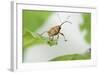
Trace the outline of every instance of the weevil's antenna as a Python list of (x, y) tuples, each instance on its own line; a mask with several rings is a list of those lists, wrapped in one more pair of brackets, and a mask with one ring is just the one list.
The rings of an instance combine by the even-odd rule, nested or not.
[[(61, 26), (65, 23), (67, 22), (71, 24), (72, 24), (72, 23), (68, 21), (63, 21), (65, 22), (62, 22), (60, 26)], [(69, 19), (71, 17), (69, 16), (66, 18)]]
[[(59, 17), (60, 22), (62, 22), (62, 23), (61, 23), (60, 27), (61, 26), (65, 23), (67, 22), (71, 24), (72, 24), (72, 23), (68, 21), (65, 21), (63, 22), (61, 20), (60, 16), (57, 12), (58, 19)], [(66, 18), (69, 19), (71, 17), (69, 16)]]
[(61, 23), (60, 26), (61, 26), (65, 23), (67, 22), (71, 24), (72, 24), (72, 23), (68, 21), (65, 21)]

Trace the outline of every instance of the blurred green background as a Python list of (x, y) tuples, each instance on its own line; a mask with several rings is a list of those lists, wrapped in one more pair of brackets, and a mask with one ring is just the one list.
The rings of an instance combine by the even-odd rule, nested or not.
[(82, 14), (84, 21), (84, 23), (80, 25), (80, 29), (81, 31), (86, 30), (87, 31), (85, 36), (84, 37), (85, 41), (90, 44), (91, 42), (91, 13), (84, 13)]
[[(47, 37), (43, 37), (36, 33), (34, 32), (37, 30), (42, 27), (46, 20), (47, 22), (48, 18), (55, 12), (43, 11), (29, 10), (23, 10), (22, 16), (23, 28), (23, 53), (22, 53), (23, 55), (28, 47), (35, 45), (42, 44), (47, 44), (48, 46), (48, 43), (45, 43), (49, 40), (48, 39)], [(83, 22), (80, 26), (80, 30), (81, 32), (85, 30), (87, 31), (86, 35), (84, 37), (85, 41), (89, 44), (91, 44), (91, 14), (89, 13), (82, 13), (82, 18), (83, 16), (84, 24)], [(80, 54), (75, 54), (60, 56), (52, 59), (49, 61), (54, 61), (69, 60), (77, 60), (90, 59), (91, 57), (91, 52), (87, 53), (86, 53), (82, 55)], [(55, 44), (55, 40), (54, 42), (49, 43), (49, 45), (53, 45)], [(24, 59), (24, 55), (23, 56), (23, 61)]]
[[(45, 42), (41, 39), (38, 38), (42, 38), (41, 37), (34, 33), (32, 32), (34, 32), (41, 27), (42, 27), (42, 26), (44, 23), (48, 18), (51, 14), (51, 12), (40, 11), (28, 10), (23, 10), (23, 47), (24, 49), (30, 46), (36, 44)], [(32, 38), (34, 38), (31, 33), (33, 33), (35, 37), (35, 39)]]

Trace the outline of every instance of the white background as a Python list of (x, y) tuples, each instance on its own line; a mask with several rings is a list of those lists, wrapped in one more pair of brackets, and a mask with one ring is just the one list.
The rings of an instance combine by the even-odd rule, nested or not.
[[(90, 6), (97, 7), (97, 13), (98, 25), (97, 32), (94, 33), (96, 33), (96, 37), (95, 40), (97, 41), (97, 45), (95, 45), (99, 48), (97, 48), (98, 52), (97, 51), (98, 55), (97, 54), (98, 58), (98, 62), (97, 60), (98, 64), (97, 67), (88, 67), (72, 68), (68, 68), (56, 69), (48, 70), (50, 69), (46, 70), (38, 70), (38, 71), (36, 70), (32, 71), (32, 73), (81, 73), (79, 72), (84, 73), (100, 73), (99, 71), (100, 67), (100, 62), (99, 64), (100, 59), (99, 55), (100, 56), (99, 50), (100, 52), (100, 45), (99, 47), (100, 41), (100, 20), (99, 22), (100, 16), (100, 7), (99, 3), (100, 4), (99, 0), (98, 1), (96, 0), (30, 0), (33, 2), (37, 4), (48, 4), (52, 5), (50, 4), (55, 5), (55, 4), (60, 5), (68, 5), (72, 6), (70, 5), (79, 6), (86, 6), (86, 7)], [(10, 67), (10, 0), (0, 0), (0, 73), (11, 73), (9, 69)], [(25, 72), (27, 73), (31, 73), (31, 70), (30, 72)], [(20, 73), (22, 73), (21, 71)]]

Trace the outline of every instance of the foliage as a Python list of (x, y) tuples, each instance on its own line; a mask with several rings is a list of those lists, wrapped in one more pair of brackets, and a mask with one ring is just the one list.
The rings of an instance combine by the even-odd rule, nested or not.
[[(41, 27), (42, 27), (42, 26), (48, 18), (52, 13), (52, 12), (43, 11), (29, 10), (23, 10), (23, 18), (22, 16), (23, 20), (23, 48), (26, 48), (32, 45), (43, 43), (46, 42), (44, 40), (39, 38), (40, 39), (36, 38), (34, 39), (31, 33), (34, 32)], [(33, 35), (36, 36), (38, 35), (34, 33)]]
[(25, 37), (24, 41), (23, 48), (26, 48), (32, 45), (45, 44), (49, 44), (47, 45), (52, 46), (56, 44), (57, 44), (57, 40), (49, 40), (49, 38), (47, 37), (41, 36), (40, 34), (36, 33), (27, 32), (25, 36), (24, 34), (24, 39)]
[[(39, 34), (34, 32), (38, 29), (41, 28), (46, 21), (52, 13), (53, 12), (43, 11), (29, 10), (23, 10), (23, 17), (22, 15), (23, 22), (22, 20), (23, 24), (23, 53), (25, 49), (32, 45), (47, 44), (50, 46), (57, 45), (57, 40), (49, 40), (49, 38), (47, 37), (42, 36)], [(84, 13), (82, 14), (84, 21), (80, 26), (80, 30), (82, 31), (86, 30), (86, 35), (84, 37), (86, 41), (86, 42), (90, 44), (91, 42), (91, 14), (89, 13)], [(71, 60), (81, 60), (90, 59), (91, 57), (91, 53), (86, 53), (84, 54), (72, 54), (60, 56), (52, 59), (49, 61), (56, 61)]]
[(23, 25), (24, 31), (27, 31), (28, 30), (32, 32), (36, 31), (37, 29), (41, 27), (46, 20), (47, 20), (51, 13), (52, 12), (43, 11), (29, 10), (23, 10)]
[(71, 60), (81, 60), (90, 59), (91, 57), (91, 53), (89, 52), (90, 53), (80, 54), (72, 54), (60, 56), (52, 59), (49, 61), (58, 61)]
[(81, 31), (87, 30), (86, 31), (86, 35), (84, 37), (87, 43), (91, 43), (91, 14), (89, 13), (84, 13), (82, 14), (84, 21), (80, 26)]

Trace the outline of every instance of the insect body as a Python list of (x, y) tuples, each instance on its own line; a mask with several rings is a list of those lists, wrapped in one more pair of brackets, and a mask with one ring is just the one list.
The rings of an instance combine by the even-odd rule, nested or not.
[(55, 26), (53, 27), (47, 32), (50, 38), (51, 37), (57, 35), (60, 31), (61, 27), (59, 26)]
[(46, 32), (48, 33), (49, 39), (49, 40), (53, 40), (55, 35), (56, 37), (57, 35), (57, 41), (59, 37), (59, 34), (63, 36), (65, 41), (67, 41), (63, 33), (60, 32), (61, 28), (62, 25), (67, 22), (71, 24), (73, 23), (66, 21), (64, 22), (59, 25), (53, 27), (47, 31), (46, 31), (41, 34), (44, 34)]

